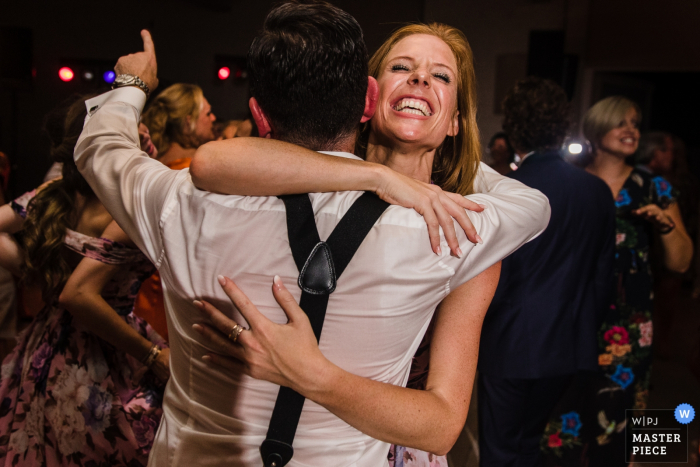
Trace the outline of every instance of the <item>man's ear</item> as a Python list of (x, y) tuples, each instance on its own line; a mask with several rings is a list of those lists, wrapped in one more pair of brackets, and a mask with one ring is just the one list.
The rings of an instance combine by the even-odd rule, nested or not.
[(249, 99), (249, 107), (251, 111), (253, 118), (258, 130), (260, 137), (267, 138), (271, 138), (272, 134), (271, 127), (266, 116), (263, 111), (260, 107), (254, 96)]
[(374, 77), (368, 76), (368, 84), (366, 96), (365, 101), (365, 108), (361, 120), (361, 124), (371, 119), (375, 113), (377, 104), (379, 91), (378, 88), (378, 83)]
[(453, 120), (449, 128), (448, 129), (447, 135), (450, 136), (456, 136), (459, 132), (459, 110), (456, 110), (454, 115)]

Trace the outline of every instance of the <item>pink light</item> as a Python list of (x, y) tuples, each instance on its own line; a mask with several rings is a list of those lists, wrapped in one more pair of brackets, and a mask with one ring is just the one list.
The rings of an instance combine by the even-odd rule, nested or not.
[(59, 77), (62, 81), (66, 82), (71, 81), (74, 77), (74, 73), (72, 69), (68, 67), (62, 67), (59, 71)]
[(219, 79), (223, 80), (227, 79), (230, 75), (230, 69), (227, 67), (221, 67), (218, 71), (218, 75)]

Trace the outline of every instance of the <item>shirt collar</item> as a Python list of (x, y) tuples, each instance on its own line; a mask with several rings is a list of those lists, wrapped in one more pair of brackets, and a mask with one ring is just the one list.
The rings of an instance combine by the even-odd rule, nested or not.
[(522, 156), (518, 162), (518, 168), (524, 162), (526, 158), (527, 158), (535, 153), (535, 151), (532, 151)]
[(321, 153), (334, 156), (347, 158), (349, 159), (362, 160), (361, 158), (353, 154), (347, 152), (331, 151), (319, 151), (317, 152)]

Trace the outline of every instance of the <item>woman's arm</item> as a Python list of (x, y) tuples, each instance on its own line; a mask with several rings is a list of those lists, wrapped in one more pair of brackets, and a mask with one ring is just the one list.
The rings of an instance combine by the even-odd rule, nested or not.
[(461, 256), (452, 218), (457, 221), (472, 243), (478, 243), (480, 239), (464, 209), (481, 213), (483, 207), (457, 194), (444, 192), (437, 186), (423, 183), (398, 173), (382, 165), (319, 153), (290, 143), (271, 139), (243, 137), (208, 143), (199, 147), (190, 166), (192, 181), (200, 189), (223, 194), (254, 196), (274, 196), (286, 194), (344, 191), (371, 191), (387, 202), (416, 210), (426, 220), (434, 253), (440, 254), (440, 238), (439, 227), (443, 228), (446, 241), (455, 255)]
[(205, 358), (216, 364), (291, 388), (321, 405), (351, 425), (374, 438), (443, 455), (453, 446), (465, 423), (476, 369), (482, 321), (495, 291), (500, 273), (500, 262), (455, 290), (439, 305), (431, 347), (430, 368), (425, 390), (408, 389), (354, 375), (335, 366), (321, 354), (306, 316), (276, 276), (272, 292), (289, 317), (288, 325), (276, 325), (260, 314), (230, 279), (224, 279), (223, 288), (252, 327), (243, 333), (239, 337), (240, 346), (224, 337), (235, 324), (206, 302), (201, 307), (220, 332), (206, 326), (194, 325), (195, 329), (212, 341), (222, 354), (235, 357), (231, 359), (210, 353)]
[[(679, 208), (677, 203), (673, 203), (663, 210), (655, 204), (651, 204), (637, 210), (636, 214), (641, 216), (653, 223), (660, 230), (659, 235), (664, 253), (664, 263), (665, 267), (672, 271), (682, 273), (688, 270), (691, 264), (693, 253), (693, 246), (692, 241), (685, 228)], [(660, 233), (669, 228), (673, 228), (669, 233)]]
[[(153, 344), (125, 322), (101, 296), (102, 289), (118, 270), (119, 266), (111, 265), (89, 258), (84, 258), (71, 275), (60, 296), (59, 303), (71, 312), (75, 318), (81, 321), (91, 332), (140, 361), (148, 354)], [(160, 354), (150, 368), (160, 380), (165, 381), (169, 378), (169, 349), (162, 349)], [(128, 238), (114, 220), (103, 233), (104, 238), (124, 243), (129, 242)]]
[(21, 276), (21, 267), (23, 256), (18, 244), (11, 235), (4, 233), (0, 233), (0, 266), (17, 276)]
[(0, 207), (0, 232), (4, 233), (13, 234), (19, 231), (23, 227), (24, 219), (18, 213), (13, 210), (10, 204), (5, 204)]

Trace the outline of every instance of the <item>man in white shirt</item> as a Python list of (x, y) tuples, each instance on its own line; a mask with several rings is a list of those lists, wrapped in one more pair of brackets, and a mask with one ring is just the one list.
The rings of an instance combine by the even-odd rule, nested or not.
[[(226, 196), (200, 191), (192, 183), (188, 170), (173, 171), (146, 156), (139, 150), (137, 126), (146, 96), (140, 81), (151, 87), (157, 85), (155, 55), (149, 33), (144, 32), (145, 52), (121, 58), (116, 71), (141, 77), (120, 80), (131, 84), (87, 101), (89, 114), (75, 152), (78, 167), (112, 215), (161, 272), (171, 343), (171, 375), (164, 398), (164, 414), (151, 454), (149, 466), (260, 466), (259, 447), (265, 437), (279, 386), (243, 375), (226, 373), (204, 363), (201, 357), (214, 350), (191, 328), (201, 317), (192, 300), (205, 298), (240, 323), (245, 323), (215, 279), (220, 274), (234, 279), (260, 311), (277, 324), (286, 322), (286, 316), (269, 292), (273, 274), (278, 274), (298, 300), (301, 291), (294, 286), (299, 273), (289, 249), (284, 202), (274, 197)], [(485, 244), (475, 246), (460, 232), (463, 251), (461, 258), (430, 253), (424, 220), (414, 211), (396, 206), (388, 207), (360, 246), (330, 298), (319, 347), (326, 357), (348, 372), (396, 385), (405, 385), (411, 361), (438, 303), (453, 289), (472, 278), (545, 230), (550, 208), (543, 194), (487, 171), (478, 183), (492, 194), (469, 196), (489, 209), (470, 218)], [(274, 8), (265, 23), (264, 40), (255, 40), (250, 50), (268, 65), (251, 79), (254, 96), (268, 96), (251, 102), (276, 131), (276, 137), (342, 157), (360, 159), (350, 153), (360, 120), (371, 117), (371, 94), (367, 100), (367, 54), (360, 27), (350, 15), (328, 4), (285, 5)], [(307, 399), (294, 440), (294, 456), (289, 465), (342, 465), (375, 467), (386, 464), (387, 444), (365, 435), (320, 406)], [(310, 194), (320, 237), (325, 240), (361, 192)], [(262, 82), (273, 88), (260, 89)]]

